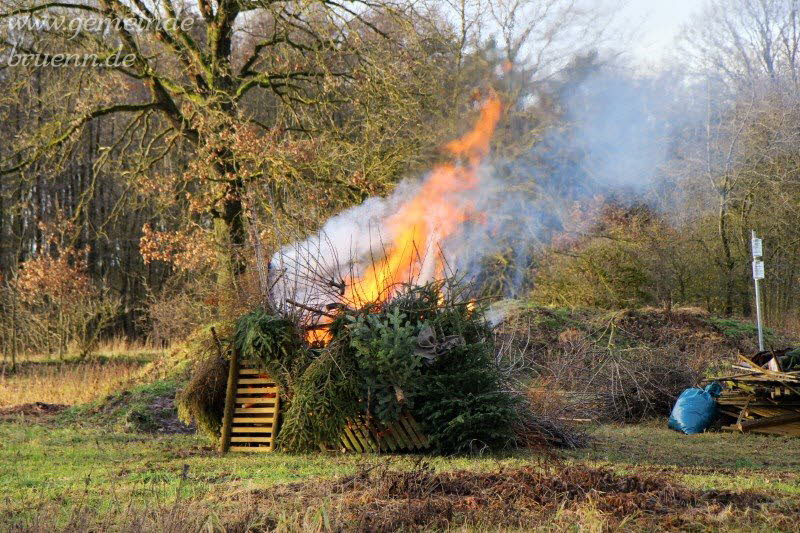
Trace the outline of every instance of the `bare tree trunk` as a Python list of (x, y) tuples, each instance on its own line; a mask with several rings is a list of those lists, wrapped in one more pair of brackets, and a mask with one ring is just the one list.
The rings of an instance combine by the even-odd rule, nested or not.
[[(217, 263), (216, 280), (218, 296), (219, 310), (222, 316), (228, 315), (233, 309), (238, 297), (237, 278), (245, 272), (246, 267), (243, 252), (246, 242), (243, 205), (242, 201), (243, 187), (241, 180), (237, 179), (231, 182), (227, 196), (221, 209), (212, 211), (216, 247), (217, 251)], [(236, 175), (236, 169), (230, 164), (225, 164), (220, 175)]]
[(219, 309), (223, 313), (227, 310), (230, 297), (230, 293), (235, 290), (235, 280), (231, 249), (231, 238), (229, 226), (225, 218), (218, 216), (213, 219), (216, 250), (217, 255), (216, 274), (216, 279), (218, 303)]
[(59, 337), (59, 342), (58, 351), (59, 359), (63, 361), (65, 353), (64, 347), (66, 342), (66, 335), (64, 323), (63, 300), (59, 299), (58, 319)]
[(12, 289), (10, 292), (11, 296), (12, 304), (11, 324), (12, 328), (11, 356), (12, 362), (11, 367), (12, 371), (16, 370), (16, 366), (18, 355), (18, 341), (17, 330), (18, 326), (17, 321), (17, 298), (16, 291)]
[(725, 299), (723, 311), (725, 316), (730, 316), (733, 312), (733, 305), (735, 282), (735, 262), (731, 251), (730, 240), (727, 227), (728, 209), (728, 179), (726, 175), (723, 185), (723, 189), (721, 195), (718, 222), (718, 230), (723, 252), (723, 261), (725, 280)]

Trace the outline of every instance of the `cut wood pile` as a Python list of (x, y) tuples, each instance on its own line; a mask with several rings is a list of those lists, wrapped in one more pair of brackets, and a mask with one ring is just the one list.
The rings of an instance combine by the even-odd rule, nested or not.
[(722, 429), (730, 431), (750, 432), (789, 436), (800, 436), (800, 348), (761, 352), (751, 359), (739, 355), (741, 361), (733, 366), (735, 373), (730, 375), (717, 378), (725, 387), (718, 401), (719, 410), (727, 423)]

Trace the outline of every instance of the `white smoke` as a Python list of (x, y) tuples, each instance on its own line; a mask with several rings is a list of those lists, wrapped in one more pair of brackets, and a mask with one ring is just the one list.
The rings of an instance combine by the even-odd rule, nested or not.
[[(502, 290), (513, 297), (529, 274), (532, 254), (562, 228), (562, 219), (575, 203), (599, 195), (613, 195), (618, 200), (627, 196), (640, 203), (654, 183), (667, 157), (675, 119), (679, 91), (662, 80), (629, 78), (617, 73), (599, 72), (574, 83), (565, 83), (557, 90), (563, 111), (559, 127), (545, 134), (533, 149), (510, 161), (490, 157), (478, 171), (478, 186), (453, 195), (450, 201), (473, 205), (485, 218), (464, 223), (455, 234), (436, 244), (436, 253), (442, 252), (449, 270), (472, 280), (482, 282), (490, 256), (503, 254), (508, 279)], [(372, 198), (331, 218), (315, 236), (280, 249), (272, 259), (273, 277), (278, 279), (272, 293), (273, 301), (281, 305), (289, 297), (318, 307), (336, 300), (336, 285), (351, 276), (357, 277), (384, 255), (384, 247), (394, 238), (385, 222), (402, 204), (417, 193), (427, 177), (404, 180), (388, 198)], [(426, 281), (435, 274), (430, 262), (417, 281)], [(433, 252), (429, 249), (419, 252), (423, 256)]]
[[(359, 205), (348, 209), (328, 220), (319, 233), (304, 240), (285, 246), (274, 255), (270, 263), (274, 283), (271, 295), (274, 304), (284, 308), (287, 298), (316, 307), (335, 301), (336, 286), (351, 278), (358, 278), (371, 266), (379, 262), (387, 253), (389, 244), (394, 237), (386, 226), (386, 220), (399, 210), (402, 205), (418, 194), (425, 180), (406, 179), (401, 182), (387, 198), (371, 197)], [(418, 281), (425, 281), (434, 275), (433, 249), (416, 251), (422, 268)]]

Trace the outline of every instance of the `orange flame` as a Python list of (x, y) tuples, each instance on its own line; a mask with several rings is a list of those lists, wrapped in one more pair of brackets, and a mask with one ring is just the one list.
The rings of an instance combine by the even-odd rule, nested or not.
[[(323, 345), (327, 345), (331, 341), (333, 337), (331, 333), (328, 329), (309, 329), (306, 333), (306, 340), (309, 344), (314, 345), (319, 344)], [(330, 319), (325, 318), (325, 321), (320, 321), (320, 324), (328, 323)]]
[[(458, 194), (475, 188), (479, 181), (479, 166), (488, 153), (491, 139), (502, 112), (502, 103), (493, 91), (482, 105), (480, 116), (474, 128), (462, 137), (446, 144), (443, 148), (453, 156), (454, 161), (435, 166), (416, 194), (402, 205), (385, 223), (391, 241), (385, 246), (386, 255), (372, 264), (361, 277), (347, 280), (343, 301), (354, 307), (362, 307), (369, 303), (386, 301), (401, 284), (417, 279), (424, 273), (434, 278), (443, 276), (445, 264), (438, 247), (442, 241), (452, 234), (473, 215), (471, 205)], [(305, 336), (310, 344), (326, 344), (332, 339), (328, 329), (310, 329)], [(329, 322), (330, 318), (322, 317), (319, 324)]]
[(502, 113), (502, 105), (496, 94), (491, 93), (483, 104), (479, 118), (474, 128), (462, 137), (446, 144), (443, 148), (454, 156), (457, 161), (437, 165), (423, 184), (417, 194), (400, 207), (398, 211), (387, 219), (386, 226), (391, 239), (385, 257), (373, 263), (360, 278), (348, 280), (344, 300), (358, 308), (368, 303), (386, 301), (398, 285), (416, 278), (429, 269), (433, 274), (441, 276), (444, 269), (444, 263), (437, 246), (470, 217), (471, 211), (470, 205), (457, 197), (458, 193), (475, 188), (479, 181), (478, 168), (488, 153), (491, 138)]

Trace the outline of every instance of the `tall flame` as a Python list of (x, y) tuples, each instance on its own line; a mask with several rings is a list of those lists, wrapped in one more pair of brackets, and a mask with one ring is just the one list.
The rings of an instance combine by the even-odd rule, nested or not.
[[(363, 273), (346, 279), (342, 302), (349, 306), (360, 308), (367, 304), (387, 301), (402, 284), (439, 278), (444, 274), (445, 262), (441, 252), (443, 241), (456, 232), (463, 223), (476, 215), (472, 201), (466, 192), (476, 188), (480, 178), (479, 167), (489, 151), (489, 144), (502, 112), (502, 104), (493, 91), (483, 103), (479, 118), (473, 129), (463, 136), (444, 145), (443, 149), (452, 156), (451, 161), (436, 165), (412, 197), (401, 204), (399, 208), (381, 223), (389, 242), (382, 242), (382, 253), (373, 260)], [(330, 315), (321, 315), (307, 331), (306, 338), (310, 344), (327, 344), (333, 337), (325, 325), (331, 321)]]
[(478, 168), (488, 153), (490, 141), (502, 112), (502, 105), (496, 94), (492, 93), (483, 103), (479, 119), (472, 130), (460, 138), (446, 144), (443, 148), (453, 156), (453, 161), (435, 166), (417, 193), (388, 218), (385, 225), (390, 241), (385, 247), (386, 253), (384, 257), (374, 260), (361, 277), (346, 280), (347, 286), (343, 300), (358, 308), (370, 302), (378, 302), (387, 300), (398, 285), (418, 278), (425, 273), (433, 277), (443, 273), (444, 261), (440, 252), (440, 243), (456, 231), (472, 214), (472, 204), (460, 194), (476, 187), (479, 180)]

